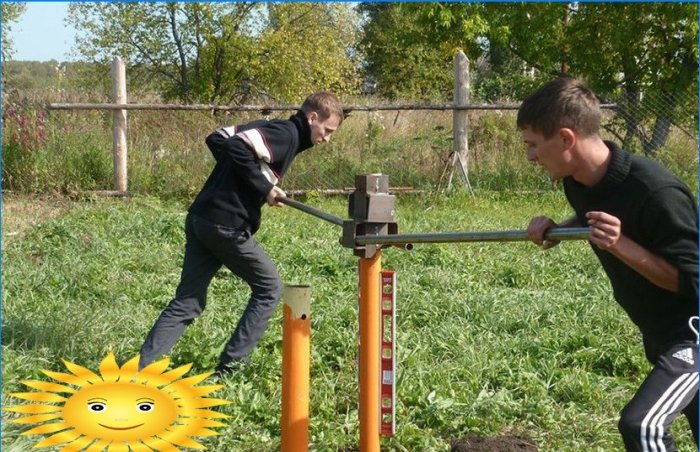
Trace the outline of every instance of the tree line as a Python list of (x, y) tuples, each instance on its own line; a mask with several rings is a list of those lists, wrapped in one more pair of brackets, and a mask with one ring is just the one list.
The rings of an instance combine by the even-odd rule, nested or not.
[[(652, 135), (663, 135), (673, 123), (697, 124), (698, 3), (379, 3), (311, 2), (307, 3), (239, 2), (234, 3), (76, 2), (69, 5), (67, 23), (79, 30), (74, 52), (94, 81), (104, 76), (114, 55), (127, 60), (130, 90), (139, 87), (159, 93), (164, 99), (192, 103), (240, 104), (255, 101), (296, 103), (312, 90), (327, 89), (347, 96), (370, 91), (387, 99), (451, 100), (453, 85), (452, 59), (457, 48), (463, 50), (472, 62), (472, 99), (487, 102), (518, 100), (544, 81), (560, 75), (581, 76), (609, 102), (622, 101), (623, 140), (640, 138), (640, 122), (653, 121)], [(12, 43), (7, 38), (7, 25), (22, 15), (22, 3), (3, 3), (3, 60), (10, 56)], [(664, 97), (664, 111), (645, 107), (645, 99)]]

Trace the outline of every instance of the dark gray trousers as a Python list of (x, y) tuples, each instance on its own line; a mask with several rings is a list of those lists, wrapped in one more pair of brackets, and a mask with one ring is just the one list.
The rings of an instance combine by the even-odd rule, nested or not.
[(248, 231), (215, 224), (189, 213), (185, 222), (186, 244), (181, 279), (174, 298), (160, 315), (145, 340), (140, 352), (139, 370), (169, 352), (189, 324), (202, 313), (206, 306), (207, 290), (211, 280), (223, 264), (251, 287), (251, 295), (244, 312), (220, 356), (218, 368), (234, 361), (245, 361), (265, 332), (270, 318), (282, 294), (282, 282), (275, 266)]

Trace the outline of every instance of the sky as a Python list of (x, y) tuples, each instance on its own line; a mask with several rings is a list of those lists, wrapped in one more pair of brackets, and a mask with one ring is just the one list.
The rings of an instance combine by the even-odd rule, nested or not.
[(19, 60), (48, 61), (52, 59), (62, 62), (72, 60), (69, 55), (74, 42), (75, 30), (65, 25), (64, 20), (67, 14), (68, 2), (35, 2), (29, 1), (25, 12), (16, 23), (12, 24), (11, 38), (13, 42), (14, 53), (11, 59)]

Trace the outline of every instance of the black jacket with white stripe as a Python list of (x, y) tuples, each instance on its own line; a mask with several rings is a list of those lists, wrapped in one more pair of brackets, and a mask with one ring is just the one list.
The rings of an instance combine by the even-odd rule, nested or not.
[(290, 167), (296, 155), (312, 146), (310, 128), (306, 116), (301, 110), (287, 120), (257, 120), (243, 125), (226, 127), (218, 129), (206, 138), (206, 143), (216, 160), (215, 166), (200, 192), (191, 205), (189, 211), (196, 215), (214, 223), (234, 228), (247, 229), (253, 234), (259, 229), (261, 218), (261, 207), (265, 202), (265, 198), (272, 188)]

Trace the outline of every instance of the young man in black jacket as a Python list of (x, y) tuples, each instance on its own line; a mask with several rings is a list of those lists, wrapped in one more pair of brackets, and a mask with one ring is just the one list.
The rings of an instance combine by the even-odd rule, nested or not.
[(698, 220), (697, 201), (686, 185), (654, 161), (630, 154), (611, 142), (603, 141), (599, 135), (600, 109), (598, 99), (582, 81), (570, 78), (562, 78), (549, 82), (529, 96), (518, 110), (517, 124), (526, 146), (528, 160), (543, 166), (553, 180), (562, 180), (566, 196), (576, 215), (558, 224), (545, 216), (533, 217), (527, 229), (532, 241), (546, 249), (558, 242), (544, 240), (544, 233), (552, 227), (589, 225), (591, 229), (589, 241), (610, 280), (615, 298), (641, 332), (646, 356), (654, 367), (633, 398), (622, 411), (619, 427), (627, 451), (676, 451), (668, 426), (681, 412), (688, 418), (696, 444), (698, 440), (698, 339), (696, 325), (698, 313)]
[(343, 122), (342, 107), (335, 95), (327, 92), (318, 92), (309, 96), (298, 111), (287, 120), (258, 120), (244, 125), (219, 128), (205, 139), (216, 161), (214, 169), (190, 208), (185, 222), (186, 244), (181, 278), (174, 298), (160, 315), (145, 340), (140, 352), (139, 369), (144, 367), (162, 355), (168, 353), (189, 324), (205, 310), (208, 285), (222, 265), (246, 282), (251, 288), (251, 295), (244, 312), (220, 356), (216, 371), (221, 376), (239, 368), (260, 340), (282, 293), (282, 282), (275, 267), (253, 236), (260, 226), (262, 205), (283, 206), (275, 199), (286, 195), (276, 184), (289, 168), (297, 154), (315, 145), (329, 141), (331, 135)]

